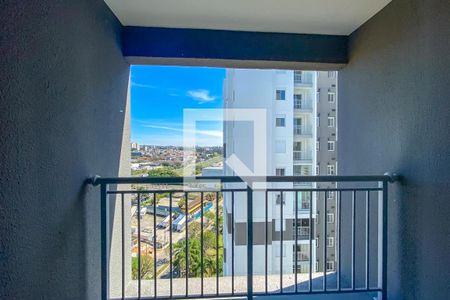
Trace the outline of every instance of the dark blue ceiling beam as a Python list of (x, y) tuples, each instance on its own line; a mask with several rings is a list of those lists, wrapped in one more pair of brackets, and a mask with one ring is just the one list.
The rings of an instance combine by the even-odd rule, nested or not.
[(251, 61), (293, 63), (326, 64), (345, 65), (348, 61), (347, 48), (348, 36), (305, 34), (275, 33), (217, 30), (195, 29), (181, 29), (125, 26), (123, 30), (123, 54), (131, 61), (138, 59), (145, 61), (145, 58), (154, 59), (181, 61), (183, 59), (200, 59), (226, 61)]

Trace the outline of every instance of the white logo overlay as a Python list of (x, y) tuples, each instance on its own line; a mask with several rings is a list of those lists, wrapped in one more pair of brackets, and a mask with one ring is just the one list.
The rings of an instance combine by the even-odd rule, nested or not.
[[(253, 149), (244, 149), (248, 158), (250, 153), (253, 158), (252, 168), (251, 169), (239, 159), (239, 157), (234, 153), (224, 159), (224, 169), (228, 168), (232, 170), (233, 174), (249, 184), (252, 182), (251, 177), (263, 177), (267, 175), (267, 138), (266, 133), (267, 113), (266, 109), (257, 109), (234, 108), (230, 109), (184, 109), (183, 134), (183, 141), (184, 151), (183, 164), (184, 188), (191, 186), (195, 186), (201, 183), (205, 183), (205, 180), (195, 180), (196, 162), (196, 149), (197, 123), (202, 122), (246, 122), (252, 125), (252, 133), (248, 138), (253, 138)], [(208, 186), (215, 186), (220, 184), (220, 180), (208, 180)], [(265, 180), (258, 184), (258, 188), (264, 188)], [(225, 139), (228, 132), (224, 132)], [(234, 142), (239, 143), (239, 141)]]

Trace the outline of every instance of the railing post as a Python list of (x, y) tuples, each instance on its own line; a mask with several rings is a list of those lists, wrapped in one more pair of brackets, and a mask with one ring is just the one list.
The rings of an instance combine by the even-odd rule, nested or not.
[(253, 296), (253, 190), (251, 187), (252, 182), (248, 182), (247, 191), (247, 298), (252, 300)]
[(108, 227), (109, 219), (109, 212), (107, 198), (107, 191), (108, 185), (102, 182), (101, 187), (101, 299), (105, 300), (109, 300), (109, 238), (109, 225)]
[(382, 224), (383, 228), (382, 245), (382, 300), (387, 300), (387, 271), (388, 245), (388, 181), (383, 181), (382, 212)]

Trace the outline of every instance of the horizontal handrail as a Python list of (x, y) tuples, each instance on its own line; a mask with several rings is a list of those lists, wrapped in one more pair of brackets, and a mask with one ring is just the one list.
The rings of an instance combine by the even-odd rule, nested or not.
[[(208, 189), (202, 188), (204, 189), (145, 189), (135, 190), (131, 189), (127, 190), (111, 190), (107, 191), (107, 194), (143, 194), (154, 193), (158, 194), (169, 193), (198, 193), (205, 192), (203, 193), (214, 192), (247, 192), (249, 189), (240, 188), (226, 188), (214, 189), (212, 188)], [(258, 192), (262, 191), (273, 192), (333, 192), (368, 191), (382, 191), (382, 188), (315, 188), (252, 188), (253, 191)]]
[(399, 180), (400, 176), (394, 173), (386, 173), (383, 175), (373, 175), (351, 176), (250, 176), (246, 177), (232, 176), (200, 176), (178, 177), (106, 177), (94, 176), (87, 179), (87, 183), (94, 185), (94, 186), (102, 184), (180, 184), (192, 181), (220, 181), (223, 183), (234, 183), (245, 182), (249, 183), (264, 182), (282, 183), (291, 182), (388, 182), (392, 183)]

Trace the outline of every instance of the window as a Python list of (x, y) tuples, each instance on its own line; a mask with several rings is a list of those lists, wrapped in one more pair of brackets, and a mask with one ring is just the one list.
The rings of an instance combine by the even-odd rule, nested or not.
[(334, 213), (327, 213), (327, 223), (331, 223), (330, 224), (334, 223)]
[(329, 92), (328, 95), (328, 102), (330, 103), (334, 103), (335, 101), (335, 93), (331, 92)]
[(320, 173), (320, 166), (318, 163), (316, 166), (316, 175), (319, 175)]
[[(293, 224), (293, 233), (294, 233), (293, 237), (295, 240), (296, 234), (296, 232), (298, 237), (308, 237), (310, 233), (309, 219), (301, 219), (297, 220), (297, 227), (295, 222), (291, 223)], [(297, 232), (295, 231), (296, 229), (297, 231)]]
[(298, 142), (294, 142), (293, 145), (293, 151), (302, 151), (302, 142), (300, 141)]
[(295, 94), (294, 97), (294, 109), (301, 109), (302, 107), (302, 101), (303, 95), (301, 94)]
[(309, 245), (307, 244), (301, 244), (297, 246), (297, 250), (294, 244), (293, 247), (294, 254), (295, 252), (297, 256), (297, 260), (300, 262), (305, 261), (309, 262), (310, 258), (309, 253)]
[(333, 165), (327, 165), (327, 175), (335, 175), (335, 166)]
[(297, 194), (298, 198), (297, 209), (300, 210), (310, 209), (311, 200), (311, 196), (309, 192), (298, 192)]
[(285, 169), (283, 168), (276, 168), (276, 176), (285, 176)]
[(335, 141), (328, 141), (328, 151), (335, 151)]
[(335, 117), (328, 117), (328, 127), (335, 127)]
[(320, 88), (318, 88), (316, 94), (317, 102), (320, 102), (320, 90), (321, 92)]
[(306, 165), (294, 165), (293, 172), (295, 177), (296, 176), (311, 176), (312, 174), (312, 170), (310, 166)]
[(316, 120), (317, 120), (316, 123), (317, 123), (317, 127), (320, 127), (320, 114), (318, 114)]
[(327, 261), (326, 265), (327, 271), (334, 271), (335, 267), (335, 262), (333, 261)]
[(316, 147), (317, 151), (320, 151), (320, 140), (317, 140), (316, 143)]
[(327, 237), (327, 247), (334, 247), (334, 237)]
[(319, 270), (319, 263), (317, 260), (315, 263), (315, 271), (318, 272)]
[(316, 244), (316, 248), (320, 247), (319, 246), (319, 239), (317, 236), (315, 240)]
[(328, 71), (328, 78), (335, 78), (335, 71)]
[(284, 90), (276, 90), (276, 100), (285, 100), (286, 98), (286, 91)]
[(334, 200), (335, 192), (336, 191), (329, 191), (327, 194), (327, 200)]
[(277, 140), (275, 144), (275, 146), (276, 150), (275, 148), (276, 153), (286, 153), (286, 141), (284, 140)]
[(276, 127), (285, 127), (285, 117), (277, 117), (276, 120)]

